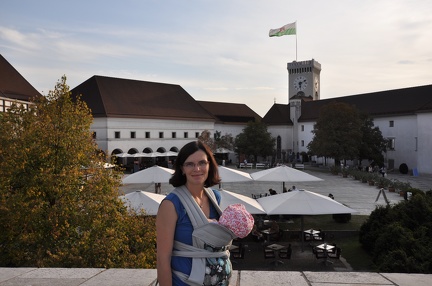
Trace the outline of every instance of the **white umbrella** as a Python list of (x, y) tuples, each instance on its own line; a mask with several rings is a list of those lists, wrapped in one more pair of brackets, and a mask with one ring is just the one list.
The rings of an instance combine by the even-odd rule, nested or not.
[(358, 212), (326, 196), (305, 190), (297, 190), (290, 192), (264, 197), (257, 199), (268, 215), (275, 215), (279, 214), (284, 215), (301, 215), (301, 227), (302, 249), (303, 251), (303, 215), (321, 215), (330, 214), (353, 213)]
[(285, 182), (303, 182), (318, 181), (322, 181), (322, 179), (311, 175), (305, 172), (289, 167), (285, 165), (275, 167), (257, 172), (251, 174), (251, 176), (255, 181), (260, 181), (283, 182), (283, 187), (285, 187)]
[(119, 158), (131, 157), (134, 155), (127, 153), (120, 153), (112, 155), (115, 156)]
[(232, 192), (230, 192), (226, 190), (220, 189), (221, 199), (220, 207), (223, 210), (227, 207), (232, 204), (239, 204), (237, 203), (243, 204), (248, 212), (252, 214), (264, 214), (266, 213), (262, 206), (256, 200), (246, 196)]
[(122, 184), (133, 184), (154, 183), (167, 183), (171, 177), (174, 172), (174, 170), (158, 166), (155, 165), (149, 168), (141, 170), (128, 176), (122, 180)]
[(256, 199), (264, 209), (268, 215), (281, 214), (292, 215), (320, 215), (329, 214), (352, 213), (356, 211), (326, 196), (306, 190), (298, 190)]
[(257, 181), (263, 181), (284, 182), (301, 182), (318, 181), (322, 181), (322, 179), (311, 175), (305, 172), (283, 165), (281, 166), (275, 167), (268, 169), (256, 172), (251, 174), (252, 178)]
[(225, 148), (219, 148), (215, 150), (214, 153), (217, 154), (225, 154), (232, 153), (234, 152), (230, 150)]
[(156, 215), (160, 204), (165, 197), (164, 195), (157, 194), (146, 192), (140, 190), (135, 191), (119, 197), (125, 204), (130, 210), (134, 210), (136, 212), (140, 212), (141, 210), (145, 210), (146, 214), (151, 215)]
[(174, 156), (178, 156), (178, 152), (170, 151), (168, 151), (160, 154), (163, 154), (163, 156), (167, 156), (169, 157)]
[(222, 182), (242, 182), (249, 181), (253, 180), (250, 174), (245, 172), (230, 168), (229, 168), (222, 166), (218, 166), (218, 171), (221, 178)]

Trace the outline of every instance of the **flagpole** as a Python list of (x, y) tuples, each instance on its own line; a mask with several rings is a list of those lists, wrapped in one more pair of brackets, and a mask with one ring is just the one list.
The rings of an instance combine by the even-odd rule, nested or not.
[(297, 20), (295, 25), (296, 31), (296, 62), (297, 60), (297, 33), (298, 35), (297, 30)]

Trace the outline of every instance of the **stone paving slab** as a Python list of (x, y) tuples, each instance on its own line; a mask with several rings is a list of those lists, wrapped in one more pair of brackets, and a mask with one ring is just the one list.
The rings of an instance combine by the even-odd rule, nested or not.
[(156, 281), (157, 277), (157, 273), (152, 269), (107, 269), (107, 270), (100, 273), (100, 274), (79, 285), (88, 286), (93, 286), (98, 285), (111, 286), (122, 285), (135, 286), (150, 285)]
[(354, 272), (304, 272), (306, 279), (313, 285), (341, 285), (339, 284), (348, 285), (394, 285), (393, 283), (386, 279), (378, 273)]
[(432, 275), (426, 274), (416, 274), (394, 273), (383, 273), (380, 275), (382, 275), (394, 283), (394, 285), (403, 286), (427, 286), (432, 285)]
[(267, 285), (276, 286), (280, 285), (297, 286), (307, 286), (309, 285), (301, 272), (283, 271), (241, 271), (239, 275), (240, 275), (240, 285), (249, 286), (258, 286)]
[[(242, 271), (234, 271), (230, 285), (233, 286), (252, 286), (265, 285), (276, 286), (280, 285), (307, 286), (323, 286), (336, 285), (345, 286), (349, 285), (356, 286), (368, 285), (381, 286), (409, 286), (413, 285), (418, 286), (431, 286), (432, 274), (377, 273), (369, 272), (315, 272), (293, 271), (254, 271), (244, 270)], [(48, 286), (109, 285), (122, 286), (127, 285), (154, 286), (157, 275), (157, 269), (120, 269), (62, 268), (0, 268), (0, 286), (33, 285), (33, 286), (40, 285)]]

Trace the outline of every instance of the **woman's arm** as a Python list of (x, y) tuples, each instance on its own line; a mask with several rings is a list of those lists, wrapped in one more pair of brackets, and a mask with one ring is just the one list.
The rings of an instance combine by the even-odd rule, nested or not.
[(177, 214), (174, 206), (172, 202), (168, 200), (163, 200), (159, 208), (156, 220), (157, 242), (157, 273), (159, 285), (162, 286), (172, 285), (171, 258), (174, 240), (174, 236), (177, 218)]

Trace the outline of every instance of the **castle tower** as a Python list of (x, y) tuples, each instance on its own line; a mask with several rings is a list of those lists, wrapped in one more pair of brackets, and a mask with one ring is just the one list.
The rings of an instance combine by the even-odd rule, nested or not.
[(288, 74), (288, 79), (289, 87), (288, 92), (289, 100), (300, 92), (304, 92), (304, 97), (309, 98), (313, 100), (320, 100), (320, 80), (321, 64), (313, 59), (306, 61), (294, 61), (287, 64)]

